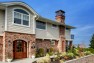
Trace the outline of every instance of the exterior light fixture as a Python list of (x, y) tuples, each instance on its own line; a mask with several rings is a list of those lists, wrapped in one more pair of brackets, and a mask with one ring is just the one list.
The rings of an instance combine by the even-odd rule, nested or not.
[(35, 47), (35, 42), (33, 42), (31, 46), (32, 49), (36, 48)]

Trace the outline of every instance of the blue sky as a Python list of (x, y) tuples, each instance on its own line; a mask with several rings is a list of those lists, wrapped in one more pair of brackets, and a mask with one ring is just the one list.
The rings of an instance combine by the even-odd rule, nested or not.
[[(13, 0), (16, 1), (22, 1), (30, 5), (36, 12), (42, 16), (50, 19), (55, 20), (55, 11), (58, 10), (62, 9), (63, 10), (66, 12), (66, 24), (68, 24), (76, 27), (76, 29), (72, 30), (72, 34), (73, 34), (75, 35), (74, 44), (84, 43), (84, 44), (88, 45), (92, 35), (94, 32), (94, 0)], [(0, 0), (1, 1), (14, 1), (12, 0)]]

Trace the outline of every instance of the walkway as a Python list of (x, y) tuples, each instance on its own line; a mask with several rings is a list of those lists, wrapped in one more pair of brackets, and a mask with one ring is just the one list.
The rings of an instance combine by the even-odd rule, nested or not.
[[(31, 63), (34, 61), (38, 60), (39, 58), (34, 59), (28, 58), (24, 59), (18, 60), (15, 60), (9, 63)], [(0, 62), (1, 63), (7, 63), (9, 62)]]

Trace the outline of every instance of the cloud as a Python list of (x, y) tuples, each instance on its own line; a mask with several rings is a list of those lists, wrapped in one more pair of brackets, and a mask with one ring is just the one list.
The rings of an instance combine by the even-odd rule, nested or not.
[[(71, 33), (78, 35), (85, 34), (85, 33), (90, 34), (88, 32), (92, 30), (93, 28), (94, 30), (94, 25), (88, 25), (84, 26), (79, 26)], [(80, 33), (81, 34), (79, 34), (79, 33)]]
[(94, 28), (94, 26), (87, 25), (89, 26), (80, 27), (79, 31), (84, 31)]
[(78, 24), (77, 29), (76, 29), (71, 32), (75, 35), (74, 44), (76, 44), (85, 43), (87, 47), (89, 45), (91, 37), (94, 32), (94, 25), (87, 25), (83, 26), (79, 25)]

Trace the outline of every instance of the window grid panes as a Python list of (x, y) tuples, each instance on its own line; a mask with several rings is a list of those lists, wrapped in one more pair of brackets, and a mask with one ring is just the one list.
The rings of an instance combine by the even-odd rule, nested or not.
[(22, 41), (17, 41), (17, 48), (16, 52), (23, 52), (22, 43)]
[(36, 28), (42, 29), (46, 29), (46, 23), (45, 22), (37, 21), (36, 22)]
[(14, 11), (14, 23), (24, 25), (29, 26), (29, 15), (27, 14), (21, 13), (17, 11)]

